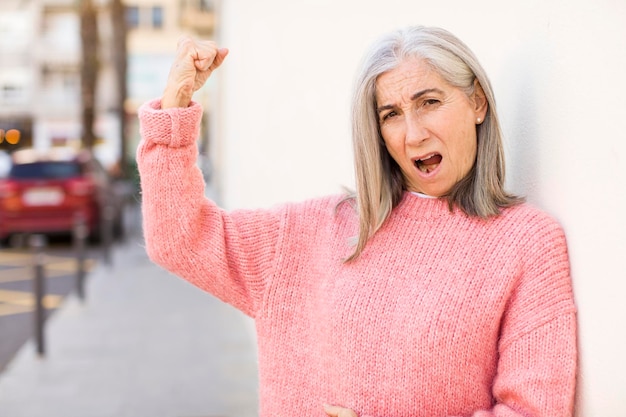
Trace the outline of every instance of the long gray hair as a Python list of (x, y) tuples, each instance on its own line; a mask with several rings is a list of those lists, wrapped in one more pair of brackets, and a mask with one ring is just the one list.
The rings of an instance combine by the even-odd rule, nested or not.
[(350, 197), (355, 198), (359, 220), (359, 229), (354, 252), (345, 261), (352, 260), (359, 256), (369, 239), (383, 224), (401, 200), (405, 187), (404, 179), (400, 168), (387, 151), (382, 138), (376, 110), (376, 81), (380, 75), (397, 67), (404, 59), (416, 57), (423, 59), (449, 83), (465, 92), (469, 97), (474, 93), (476, 79), (484, 92), (489, 105), (484, 121), (477, 126), (477, 151), (476, 160), (470, 172), (445, 195), (451, 211), (455, 206), (470, 216), (485, 218), (498, 215), (501, 209), (520, 203), (523, 199), (505, 192), (504, 187), (505, 172), (502, 134), (496, 111), (495, 99), (490, 82), (484, 70), (471, 50), (461, 40), (442, 28), (417, 26), (398, 30), (384, 36), (374, 43), (366, 54), (355, 83), (352, 111), (352, 131), (356, 177), (356, 193)]

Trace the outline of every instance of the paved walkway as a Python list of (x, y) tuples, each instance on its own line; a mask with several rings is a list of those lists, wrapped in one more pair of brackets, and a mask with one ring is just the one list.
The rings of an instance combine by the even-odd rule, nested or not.
[(257, 415), (257, 399), (256, 356), (253, 326), (250, 320), (237, 311), (152, 264), (144, 252), (139, 227), (135, 226), (134, 233), (113, 250), (111, 267), (101, 262), (87, 277), (86, 298), (83, 303), (74, 295), (69, 296), (61, 307), (46, 324), (46, 356), (39, 359), (33, 342), (27, 343), (0, 376), (0, 417), (206, 417), (213, 416), (252, 417)]

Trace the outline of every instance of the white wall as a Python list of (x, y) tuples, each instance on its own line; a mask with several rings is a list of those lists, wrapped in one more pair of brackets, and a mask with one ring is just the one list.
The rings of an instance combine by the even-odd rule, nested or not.
[(363, 50), (373, 38), (390, 29), (412, 23), (446, 27), (470, 45), (492, 78), (507, 139), (509, 187), (555, 216), (565, 228), (568, 237), (580, 324), (581, 371), (578, 416), (626, 416), (626, 302), (626, 221), (626, 23), (626, 3), (622, 0), (565, 0), (510, 2), (495, 0), (425, 2), (392, 0), (221, 0), (218, 40), (232, 51), (219, 74), (212, 118), (216, 182), (224, 207), (259, 207), (338, 191), (353, 184), (349, 120), (349, 108), (352, 79)]

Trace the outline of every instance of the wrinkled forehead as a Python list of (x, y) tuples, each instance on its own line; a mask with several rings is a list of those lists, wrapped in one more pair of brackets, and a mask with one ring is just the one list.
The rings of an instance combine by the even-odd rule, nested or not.
[(428, 61), (420, 57), (411, 57), (400, 60), (397, 66), (382, 73), (376, 78), (374, 90), (374, 98), (377, 106), (388, 100), (397, 100), (403, 97), (407, 100), (414, 95), (417, 91), (448, 88), (452, 87)]

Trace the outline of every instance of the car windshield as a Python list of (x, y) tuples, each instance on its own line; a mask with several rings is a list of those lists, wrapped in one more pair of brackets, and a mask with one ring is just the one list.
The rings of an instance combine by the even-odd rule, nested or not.
[(36, 162), (38, 163), (17, 164), (12, 167), (8, 177), (15, 179), (64, 179), (79, 176), (80, 174), (80, 168), (77, 164), (70, 162)]

